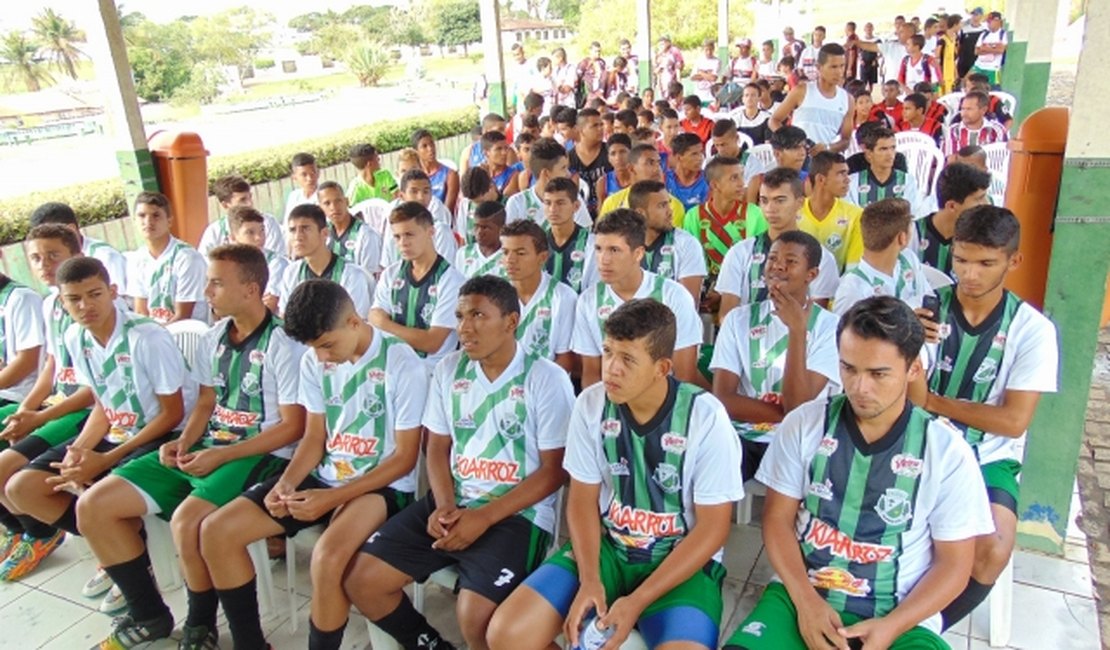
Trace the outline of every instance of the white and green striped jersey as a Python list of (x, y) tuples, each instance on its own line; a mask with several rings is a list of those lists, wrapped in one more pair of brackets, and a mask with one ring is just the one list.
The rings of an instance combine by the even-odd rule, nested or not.
[(269, 277), (264, 293), (280, 297), (281, 288), (284, 277), (285, 271), (291, 263), (288, 258), (283, 255), (270, 253), (269, 251), (264, 251), (266, 257)]
[(103, 241), (86, 236), (82, 236), (82, 254), (100, 261), (108, 271), (110, 282), (116, 286), (120, 293), (124, 292), (128, 286), (127, 281), (127, 260), (123, 254), (115, 248)]
[(646, 247), (642, 263), (644, 269), (676, 281), (695, 276), (703, 277), (707, 274), (705, 254), (701, 245), (695, 237), (682, 228), (669, 230), (657, 237), (653, 243)]
[(508, 279), (502, 264), (502, 252), (499, 247), (491, 256), (485, 256), (481, 251), (479, 245), (475, 242), (458, 249), (454, 259), (454, 266), (465, 278), (471, 278), (480, 275), (492, 275), (502, 278)]
[[(522, 346), (517, 345), (513, 360), (495, 380), (489, 381), (478, 362), (470, 360), (463, 352), (450, 353), (435, 368), (423, 423), (432, 435), (450, 436), (452, 440), (451, 463), (457, 505), (480, 506), (507, 493), (540, 467), (540, 451), (564, 448), (568, 422), (573, 405), (572, 387), (566, 372), (551, 361), (527, 355)], [(544, 530), (553, 534), (555, 494), (524, 510), (520, 514)]]
[(347, 262), (341, 257), (333, 255), (332, 260), (320, 275), (316, 275), (308, 264), (307, 259), (300, 259), (286, 265), (278, 293), (280, 314), (284, 313), (290, 297), (297, 286), (308, 279), (326, 279), (338, 283), (344, 288), (351, 298), (357, 314), (365, 318), (369, 314), (374, 287), (374, 278), (359, 266)]
[[(602, 355), (603, 326), (610, 314), (624, 302), (605, 282), (598, 282), (595, 286), (584, 289), (578, 298), (571, 346), (573, 351), (579, 355), (597, 357)], [(635, 294), (634, 298), (651, 298), (667, 306), (674, 313), (676, 320), (676, 350), (699, 345), (703, 338), (703, 327), (691, 294), (683, 286), (674, 281), (644, 270), (641, 283)]]
[(868, 168), (849, 175), (849, 190), (845, 200), (862, 208), (883, 199), (892, 198), (902, 198), (910, 204), (910, 212), (916, 219), (925, 216), (935, 208), (935, 204), (929, 207), (918, 186), (918, 180), (911, 174), (894, 168), (886, 182), (879, 182)]
[(425, 362), (429, 375), (436, 363), (457, 346), (456, 320), (455, 311), (458, 300), (458, 291), (466, 279), (440, 255), (431, 269), (419, 281), (414, 278), (411, 261), (399, 261), (383, 270), (375, 293), (373, 307), (384, 310), (395, 323), (407, 327), (427, 330), (434, 327), (447, 328), (449, 332), (439, 350), (432, 354), (416, 352)]
[[(279, 406), (298, 405), (299, 362), (305, 347), (287, 337), (282, 328), (282, 321), (268, 312), (266, 317), (255, 330), (237, 343), (230, 341), (229, 330), (232, 322), (230, 318), (222, 319), (204, 335), (197, 351), (193, 373), (198, 383), (215, 391), (217, 399), (204, 443), (213, 445), (232, 444), (247, 439), (278, 424), (281, 419)], [(293, 445), (271, 452), (285, 458), (291, 457)]]
[(46, 327), (45, 336), (45, 353), (55, 359), (54, 372), (54, 384), (52, 388), (52, 396), (47, 400), (63, 399), (80, 389), (72, 357), (65, 346), (64, 337), (66, 330), (75, 322), (63, 307), (57, 289), (50, 286), (50, 291), (43, 301), (42, 313)]
[(934, 294), (926, 277), (919, 259), (907, 249), (899, 253), (893, 275), (887, 275), (870, 264), (865, 257), (860, 260), (859, 264), (844, 274), (841, 279), (831, 309), (839, 316), (844, 314), (857, 302), (866, 298), (879, 295), (896, 297), (915, 309), (921, 307), (924, 296)]
[(131, 252), (128, 258), (130, 264), (127, 271), (130, 287), (126, 294), (132, 297), (146, 299), (148, 312), (155, 321), (165, 324), (174, 317), (176, 303), (194, 303), (192, 318), (208, 322), (208, 309), (204, 294), (207, 265), (205, 259), (198, 251), (179, 239), (171, 236), (168, 245), (156, 259), (145, 245)]
[[(769, 298), (763, 275), (766, 262), (773, 241), (766, 232), (756, 236), (747, 238), (733, 245), (725, 255), (717, 280), (716, 289), (721, 294), (730, 294), (737, 297), (742, 304), (762, 301)], [(822, 246), (822, 257), (817, 278), (810, 284), (809, 295), (816, 300), (831, 299), (836, 293), (839, 281), (839, 270), (834, 255)]]
[[(728, 313), (717, 336), (710, 368), (731, 372), (740, 378), (736, 393), (751, 398), (779, 402), (781, 399), (789, 330), (775, 314), (772, 301), (766, 300), (757, 303), (740, 305)], [(824, 376), (829, 381), (820, 396), (840, 390), (839, 360), (836, 336), (838, 320), (831, 312), (812, 304), (808, 321), (806, 340), (806, 369)], [(735, 428), (744, 437), (755, 442), (768, 443), (773, 437), (778, 424), (733, 421)]]
[[(327, 436), (324, 454), (313, 474), (331, 487), (341, 485), (365, 475), (393, 452), (396, 446), (395, 431), (419, 427), (428, 394), (428, 379), (422, 365), (412, 349), (401, 340), (386, 337), (375, 329), (370, 346), (356, 362), (321, 363), (313, 350), (306, 351), (300, 361), (299, 402), (311, 413), (325, 415)], [(415, 469), (389, 485), (397, 491), (416, 492)]]
[[(223, 216), (209, 223), (205, 230), (197, 247), (198, 251), (207, 259), (208, 253), (214, 248), (220, 245), (231, 243), (227, 217)], [(265, 234), (264, 249), (268, 254), (285, 255), (287, 251), (282, 227), (272, 215), (263, 214), (264, 236)]]
[[(0, 278), (0, 331), (3, 335), (3, 355), (0, 359), (0, 368), (6, 367), (20, 351), (43, 347), (46, 342), (44, 327), (42, 298), (32, 290), (5, 276)], [(37, 378), (37, 372), (33, 371), (21, 380), (0, 390), (0, 399), (20, 403), (31, 390)]]
[(530, 354), (544, 358), (553, 359), (556, 355), (569, 352), (578, 296), (567, 284), (557, 281), (545, 272), (542, 272), (541, 281), (527, 305), (521, 303), (521, 318), (516, 331), (516, 337)]
[(115, 327), (106, 344), (102, 347), (88, 330), (75, 323), (65, 332), (65, 345), (74, 361), (78, 383), (91, 387), (108, 420), (110, 428), (106, 440), (119, 445), (133, 437), (161, 411), (158, 395), (167, 396), (181, 390), (186, 415), (192, 412), (196, 399), (196, 383), (187, 370), (184, 358), (168, 331), (151, 319), (115, 308)]
[(382, 245), (381, 236), (367, 223), (363, 219), (362, 214), (352, 214), (351, 222), (343, 235), (338, 235), (335, 227), (330, 222), (327, 229), (328, 237), (328, 244), (334, 254), (342, 257), (347, 263), (356, 265), (360, 267), (373, 277), (380, 269), (380, 260)]
[[(901, 417), (887, 435), (869, 444), (863, 437), (845, 396), (810, 401), (787, 414), (758, 469), (756, 479), (787, 498), (799, 500), (795, 529), (810, 582), (835, 610), (869, 618), (885, 616), (908, 595), (932, 564), (934, 542), (963, 540), (993, 532), (994, 527), (982, 474), (969, 447), (957, 430), (948, 423), (906, 403)], [(940, 633), (940, 617), (938, 613), (918, 624)]]
[[(575, 481), (601, 486), (598, 505), (604, 531), (626, 559), (636, 562), (658, 562), (696, 526), (695, 505), (714, 505), (742, 500), (744, 493), (740, 470), (742, 458), (741, 446), (722, 404), (711, 394), (691, 384), (668, 378), (668, 394), (657, 415), (644, 425), (637, 422), (626, 406), (610, 402), (601, 383), (583, 390), (576, 401), (570, 423), (563, 466)], [(720, 548), (713, 557), (720, 561), (724, 551)]]
[[(505, 204), (506, 214), (506, 223), (527, 219), (541, 225), (546, 224), (542, 199), (539, 193), (538, 183), (531, 188), (508, 197)], [(579, 200), (579, 206), (575, 213), (574, 218), (575, 223), (584, 228), (591, 229), (593, 225), (585, 200)]]
[[(433, 240), (435, 252), (450, 262), (455, 259), (458, 248), (458, 243), (449, 224), (435, 220)], [(402, 261), (398, 247), (387, 223), (382, 243), (382, 249), (380, 257), (380, 264), (383, 270)]]

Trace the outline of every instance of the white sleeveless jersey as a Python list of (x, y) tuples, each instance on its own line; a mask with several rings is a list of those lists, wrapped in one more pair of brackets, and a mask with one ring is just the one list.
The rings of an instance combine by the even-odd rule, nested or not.
[(835, 143), (840, 137), (840, 131), (851, 104), (848, 93), (842, 88), (838, 87), (833, 98), (824, 97), (818, 88), (818, 82), (809, 80), (806, 84), (806, 92), (804, 100), (795, 110), (793, 117), (793, 125), (804, 130), (809, 139), (817, 143)]

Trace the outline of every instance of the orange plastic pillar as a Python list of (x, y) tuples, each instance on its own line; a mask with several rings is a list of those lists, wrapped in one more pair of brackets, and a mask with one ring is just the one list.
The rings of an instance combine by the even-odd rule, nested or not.
[(208, 184), (206, 162), (208, 154), (199, 135), (191, 132), (158, 131), (151, 135), (148, 142), (161, 188), (171, 203), (171, 232), (178, 238), (194, 246), (198, 244), (208, 223)]
[(1039, 308), (1043, 307), (1048, 268), (1052, 245), (1052, 230), (1062, 174), (1070, 111), (1065, 107), (1054, 106), (1040, 109), (1031, 114), (1021, 126), (1016, 137), (1010, 143), (1011, 157), (1004, 204), (1014, 212), (1021, 224), (1020, 251), (1023, 257), (1021, 265), (1007, 276), (1006, 286), (1017, 295)]

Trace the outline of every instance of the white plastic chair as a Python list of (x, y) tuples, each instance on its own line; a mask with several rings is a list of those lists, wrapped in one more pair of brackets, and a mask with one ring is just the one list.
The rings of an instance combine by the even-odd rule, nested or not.
[(382, 199), (376, 198), (372, 198), (360, 202), (350, 207), (349, 211), (353, 214), (361, 214), (365, 223), (377, 232), (380, 236), (384, 236), (390, 211), (391, 203)]
[(1013, 94), (1003, 91), (991, 91), (990, 95), (999, 98), (1006, 113), (1012, 116), (1014, 115), (1016, 110), (1017, 100)]
[(202, 321), (194, 319), (189, 319), (170, 323), (166, 327), (181, 351), (189, 368), (193, 367), (201, 339), (209, 329), (209, 325)]
[(1007, 142), (996, 142), (982, 146), (987, 158), (987, 166), (992, 178), (988, 194), (993, 205), (1001, 206), (1004, 201), (1005, 189), (1008, 178), (1010, 159), (1010, 151)]
[(766, 172), (775, 167), (776, 163), (771, 144), (765, 143), (764, 144), (756, 145), (749, 149), (749, 154), (745, 168), (744, 176), (746, 184), (753, 176)]
[(953, 280), (949, 275), (938, 269), (928, 264), (922, 264), (921, 266), (923, 273), (931, 288), (935, 290), (945, 286), (949, 286), (953, 284)]
[(929, 144), (909, 143), (899, 148), (899, 152), (903, 154), (906, 158), (908, 172), (915, 178), (921, 195), (930, 196), (934, 177), (943, 166), (944, 157), (941, 151), (930, 138)]
[(843, 154), (846, 158), (861, 152), (864, 151), (856, 136), (857, 129), (852, 131), (847, 148)]
[(752, 519), (752, 505), (754, 497), (758, 496), (766, 498), (766, 486), (754, 479), (750, 479), (745, 483), (744, 488), (745, 495), (738, 505), (738, 523), (749, 525)]
[(931, 146), (936, 147), (936, 141), (930, 136), (919, 131), (900, 131), (895, 134), (896, 145), (896, 149), (901, 150), (902, 147), (913, 144), (920, 144), (924, 146)]
[(961, 92), (954, 92), (934, 100), (943, 105), (948, 110), (946, 122), (951, 123), (959, 113), (959, 109), (960, 103), (965, 93)]

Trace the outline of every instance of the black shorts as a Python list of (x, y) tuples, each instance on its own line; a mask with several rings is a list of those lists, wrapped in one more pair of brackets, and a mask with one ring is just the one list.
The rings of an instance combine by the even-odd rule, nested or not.
[(425, 581), (432, 573), (449, 566), (457, 565), (459, 576), (458, 588), (473, 591), (499, 605), (542, 561), (549, 547), (551, 535), (519, 515), (514, 515), (492, 526), (468, 548), (454, 553), (431, 548), (435, 540), (426, 531), (428, 518), (435, 509), (434, 498), (429, 493), (383, 525), (362, 547), (362, 552), (373, 555), (419, 582)]
[[(383, 496), (387, 507), (387, 520), (402, 511), (413, 499), (411, 493), (402, 492), (386, 487), (371, 493)], [(321, 524), (327, 524), (334, 513), (333, 509), (314, 521), (298, 520), (291, 516), (273, 518), (284, 530), (285, 537), (291, 537), (300, 531)], [(252, 486), (245, 491), (242, 496), (253, 503), (269, 516), (269, 513), (264, 503), (264, 499), (280, 479), (282, 475), (277, 475)], [(328, 489), (332, 487), (310, 474), (296, 487), (297, 491), (317, 489)]]
[(754, 478), (765, 455), (769, 447), (768, 443), (757, 442), (749, 440), (741, 436), (740, 440), (742, 448), (742, 479), (745, 483)]
[[(33, 457), (28, 455), (27, 458), (34, 458), (22, 469), (43, 471), (55, 475), (60, 472), (50, 464), (63, 461), (70, 443), (66, 443), (52, 447)], [(136, 448), (116, 465), (96, 477), (95, 480), (99, 480), (109, 474), (114, 467), (121, 466), (129, 461), (157, 450), (164, 444), (173, 440), (179, 436), (179, 432), (174, 431), (160, 438)], [(93, 451), (100, 453), (106, 453), (116, 448), (116, 444), (103, 439), (94, 446)]]

